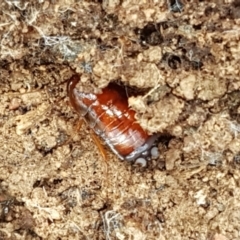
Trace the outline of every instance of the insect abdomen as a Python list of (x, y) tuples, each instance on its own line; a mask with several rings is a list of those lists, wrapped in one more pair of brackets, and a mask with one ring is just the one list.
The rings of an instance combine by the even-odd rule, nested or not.
[(85, 119), (96, 134), (100, 136), (120, 159), (125, 159), (130, 161), (135, 159), (148, 150), (155, 141), (158, 136), (149, 136), (136, 121), (134, 116), (135, 112), (128, 107), (127, 97), (124, 90), (120, 87), (114, 84), (110, 84), (108, 87), (104, 88), (100, 94), (84, 93), (77, 90), (76, 85), (79, 80), (79, 75), (75, 75), (69, 80), (68, 87), (68, 93), (71, 104), (76, 111)]

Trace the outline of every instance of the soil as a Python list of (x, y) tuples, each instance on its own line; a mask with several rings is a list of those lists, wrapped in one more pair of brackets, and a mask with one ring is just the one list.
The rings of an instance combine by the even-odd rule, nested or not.
[[(58, 0), (18, 1), (3, 0), (0, 4), (0, 126), (0, 239), (116, 239), (149, 240), (153, 239), (200, 240), (235, 240), (240, 239), (240, 93), (240, 0), (216, 0), (212, 1), (192, 0), (151, 0), (110, 0), (94, 1)], [(158, 145), (160, 155), (158, 159), (149, 161), (147, 167), (143, 168), (119, 159), (106, 147), (107, 161), (103, 160), (101, 153), (93, 140), (89, 126), (79, 124), (79, 117), (70, 106), (66, 90), (67, 80), (75, 73), (81, 75), (81, 88), (86, 89), (101, 89), (113, 81), (139, 94), (129, 97), (129, 106), (136, 111), (136, 119), (147, 132), (161, 134)]]

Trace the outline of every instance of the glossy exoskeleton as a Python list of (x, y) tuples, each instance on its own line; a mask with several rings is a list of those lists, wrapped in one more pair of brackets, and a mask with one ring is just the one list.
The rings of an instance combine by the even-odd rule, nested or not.
[(106, 88), (102, 89), (102, 93), (97, 94), (91, 93), (87, 93), (79, 91), (76, 86), (79, 81), (80, 77), (79, 75), (73, 75), (68, 82), (68, 95), (72, 106), (81, 117), (83, 117), (96, 134), (101, 137), (115, 154), (122, 160), (134, 161), (135, 160), (140, 163), (144, 162), (146, 158), (157, 154), (157, 149), (154, 145), (158, 136), (157, 134), (150, 136), (137, 122), (135, 118), (135, 111), (128, 106), (128, 99), (124, 88), (112, 83)]

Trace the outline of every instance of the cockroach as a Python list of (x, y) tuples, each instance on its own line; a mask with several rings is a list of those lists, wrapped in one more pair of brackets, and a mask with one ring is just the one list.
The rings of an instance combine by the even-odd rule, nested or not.
[(142, 128), (135, 118), (135, 111), (128, 106), (128, 100), (125, 89), (116, 84), (110, 83), (108, 87), (102, 89), (102, 93), (97, 94), (91, 93), (87, 93), (79, 91), (76, 86), (80, 79), (80, 75), (73, 75), (68, 81), (68, 85), (67, 89), (70, 103), (77, 113), (82, 117), (98, 136), (102, 138), (109, 147), (121, 160), (134, 161), (144, 166), (147, 164), (146, 159), (150, 157), (155, 158), (158, 156), (158, 151), (156, 145), (156, 141), (158, 137), (158, 134), (150, 135)]

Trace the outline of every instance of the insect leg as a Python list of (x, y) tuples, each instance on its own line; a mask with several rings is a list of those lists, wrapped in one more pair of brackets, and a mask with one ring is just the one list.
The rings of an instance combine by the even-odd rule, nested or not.
[(105, 162), (106, 160), (107, 162), (106, 152), (103, 147), (100, 141), (91, 128), (90, 133), (90, 134), (92, 138), (97, 146)]

